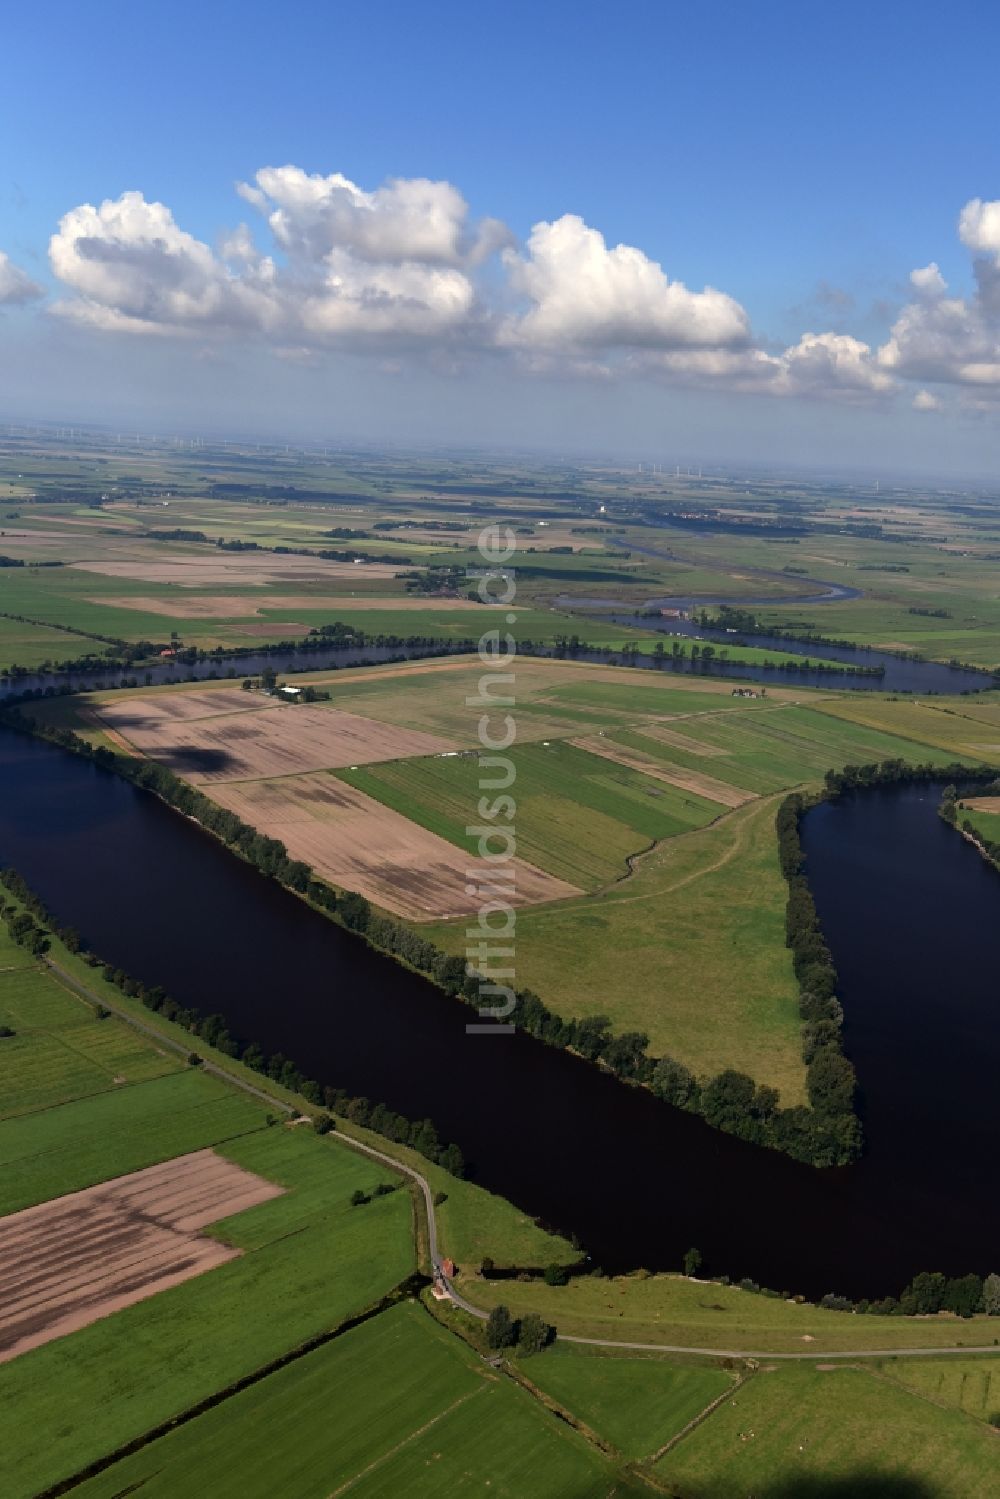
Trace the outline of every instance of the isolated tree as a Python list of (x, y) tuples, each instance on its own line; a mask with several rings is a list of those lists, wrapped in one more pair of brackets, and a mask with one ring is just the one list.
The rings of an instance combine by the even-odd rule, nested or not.
[(689, 1277), (695, 1277), (703, 1262), (701, 1252), (696, 1248), (692, 1247), (685, 1253), (683, 1261), (684, 1274)]
[(553, 1329), (537, 1314), (530, 1313), (521, 1319), (518, 1331), (518, 1344), (521, 1352), (528, 1355), (540, 1353), (551, 1339)]
[(544, 1271), (544, 1280), (547, 1285), (555, 1287), (567, 1285), (569, 1277), (568, 1273), (564, 1266), (556, 1263), (551, 1263)]
[(509, 1309), (504, 1304), (499, 1304), (491, 1310), (487, 1320), (486, 1333), (488, 1347), (497, 1350), (511, 1346), (515, 1343), (516, 1329)]

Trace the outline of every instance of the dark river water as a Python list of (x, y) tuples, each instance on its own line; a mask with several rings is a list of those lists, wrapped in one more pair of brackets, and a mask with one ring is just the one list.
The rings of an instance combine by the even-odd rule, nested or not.
[(162, 983), (178, 1001), (225, 1014), (234, 1033), (290, 1056), (309, 1074), (417, 1118), (431, 1116), (443, 1138), (458, 1141), (479, 1180), (553, 1226), (578, 1235), (586, 1251), (607, 1269), (676, 1268), (689, 1245), (702, 1249), (707, 1272), (751, 1276), (782, 1291), (860, 1295), (896, 1291), (919, 1269), (987, 1272), (1000, 1266), (1000, 1203), (993, 1178), (1000, 1142), (996, 1113), (1000, 1036), (995, 968), (1000, 881), (965, 842), (936, 818), (934, 788), (868, 793), (810, 813), (804, 836), (819, 905), (843, 978), (848, 1045), (864, 1086), (870, 1152), (852, 1169), (823, 1173), (734, 1140), (569, 1056), (521, 1036), (467, 1035), (471, 1012), (311, 911), (159, 802), (78, 757), (0, 730), (0, 860), (19, 869), (59, 920), (76, 925), (100, 954), (148, 983)]

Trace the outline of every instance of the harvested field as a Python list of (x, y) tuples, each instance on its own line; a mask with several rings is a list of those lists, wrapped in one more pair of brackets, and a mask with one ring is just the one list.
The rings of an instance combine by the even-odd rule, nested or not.
[(399, 566), (380, 563), (359, 564), (329, 561), (303, 556), (277, 556), (267, 553), (244, 552), (226, 556), (179, 555), (158, 561), (90, 559), (69, 564), (75, 569), (111, 577), (123, 577), (158, 584), (173, 584), (188, 588), (280, 582), (289, 579), (295, 581), (309, 580), (325, 581), (336, 578), (393, 578), (401, 570)]
[[(307, 862), (319, 875), (340, 886), (362, 894), (386, 910), (416, 920), (457, 916), (477, 912), (481, 898), (466, 891), (472, 859), (460, 848), (331, 775), (318, 774), (212, 787), (211, 796), (265, 834), (282, 840), (291, 857)], [(514, 858), (515, 892), (510, 898), (516, 906), (580, 895), (579, 888)]]
[(982, 796), (963, 799), (962, 804), (963, 808), (980, 812), (1000, 815), (1000, 796)]
[[(329, 596), (301, 594), (282, 596), (265, 594), (230, 596), (216, 594), (190, 597), (163, 595), (114, 597), (100, 596), (87, 601), (98, 605), (129, 609), (176, 618), (239, 618), (259, 615), (265, 610), (349, 611), (390, 609), (416, 612), (465, 610), (482, 611), (482, 605), (466, 599), (439, 597), (399, 597), (391, 593)], [(269, 630), (277, 622), (284, 628), (306, 630), (309, 626), (277, 621), (269, 623)]]
[[(202, 718), (161, 713), (151, 719), (128, 703), (104, 704), (100, 711), (102, 723), (121, 733), (138, 749), (196, 783), (262, 778), (436, 753), (454, 748), (452, 742), (433, 735), (380, 722), (337, 710), (273, 702), (258, 713), (218, 714)], [(184, 701), (183, 694), (155, 700), (166, 708)]]
[(662, 761), (656, 760), (642, 752), (617, 743), (605, 736), (595, 735), (569, 741), (576, 746), (609, 761), (637, 770), (654, 779), (658, 779), (732, 809), (754, 799), (754, 793), (747, 792), (704, 773), (679, 767), (667, 768)]
[(199, 1233), (205, 1227), (282, 1194), (285, 1190), (207, 1150), (197, 1151), (0, 1219), (0, 1363), (233, 1259), (240, 1251)]
[(153, 725), (284, 706), (279, 699), (258, 692), (248, 693), (236, 686), (232, 688), (217, 688), (162, 692), (130, 696), (127, 708), (120, 698), (112, 701), (94, 703), (93, 710), (98, 716), (112, 723), (116, 714), (137, 723), (139, 719)]

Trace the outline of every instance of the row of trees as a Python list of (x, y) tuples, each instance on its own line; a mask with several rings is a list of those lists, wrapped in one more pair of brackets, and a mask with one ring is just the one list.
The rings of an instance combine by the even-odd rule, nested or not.
[[(671, 641), (669, 652), (663, 639), (657, 640), (651, 653), (646, 653), (638, 639), (625, 642), (619, 647), (596, 647), (582, 641), (578, 635), (556, 634), (552, 653), (559, 659), (566, 657), (604, 657), (611, 653), (618, 657), (623, 665), (635, 666), (641, 663), (650, 663), (657, 668), (668, 666), (679, 671), (690, 658), (691, 667), (711, 672), (714, 667), (725, 668), (729, 663), (729, 647), (694, 640), (688, 648), (676, 637)], [(767, 672), (805, 673), (814, 671), (819, 673), (881, 676), (885, 672), (883, 667), (855, 667), (834, 661), (790, 657), (784, 661), (764, 660), (756, 664), (756, 670)], [(519, 647), (524, 654), (543, 649), (526, 640)]]
[(821, 1298), (819, 1305), (827, 1309), (848, 1311), (862, 1314), (904, 1316), (934, 1315), (944, 1311), (967, 1319), (982, 1313), (992, 1316), (1000, 1316), (1000, 1274), (992, 1273), (984, 1277), (971, 1273), (958, 1277), (948, 1277), (939, 1272), (921, 1272), (916, 1275), (898, 1297), (890, 1296), (875, 1300), (862, 1299), (857, 1301), (835, 1294), (829, 1294)]
[(861, 1152), (861, 1124), (855, 1113), (856, 1078), (853, 1066), (842, 1051), (842, 1009), (836, 996), (837, 974), (821, 928), (815, 902), (805, 873), (799, 826), (804, 812), (817, 800), (794, 792), (781, 803), (776, 820), (780, 865), (788, 886), (786, 909), (786, 942), (792, 953), (793, 967), (799, 987), (799, 1006), (802, 1023), (802, 1051), (807, 1070), (807, 1092), (813, 1111), (850, 1146), (849, 1159)]
[[(0, 906), (0, 913), (11, 937), (17, 944), (27, 949), (33, 956), (41, 957), (49, 950), (50, 942), (47, 932), (37, 918), (36, 913), (12, 902), (2, 902)], [(19, 888), (24, 884), (13, 870), (0, 870), (0, 881), (12, 894), (19, 895)]]
[[(702, 1116), (714, 1127), (757, 1144), (779, 1149), (799, 1160), (819, 1166), (841, 1165), (855, 1159), (860, 1149), (860, 1129), (854, 1115), (837, 1107), (839, 1079), (827, 1063), (820, 1063), (814, 1072), (811, 1107), (780, 1108), (778, 1090), (755, 1083), (752, 1077), (730, 1068), (708, 1079), (698, 1079), (686, 1066), (669, 1056), (649, 1056), (649, 1035), (636, 1031), (614, 1034), (606, 1014), (566, 1018), (555, 1013), (531, 990), (519, 990), (512, 1019), (518, 1028), (545, 1044), (574, 1051), (587, 1060), (603, 1066), (625, 1082), (648, 1087), (660, 1100)], [(459, 956), (447, 954), (413, 930), (375, 912), (365, 898), (352, 892), (339, 896), (335, 912), (342, 923), (375, 946), (421, 972), (449, 994), (473, 1006), (479, 1003), (480, 975)]]
[(860, 765), (847, 765), (841, 770), (827, 770), (824, 781), (826, 797), (832, 799), (855, 790), (905, 784), (922, 784), (943, 779), (980, 785), (992, 782), (997, 778), (997, 767), (967, 765), (957, 761), (942, 765), (928, 762), (913, 764), (898, 758)]

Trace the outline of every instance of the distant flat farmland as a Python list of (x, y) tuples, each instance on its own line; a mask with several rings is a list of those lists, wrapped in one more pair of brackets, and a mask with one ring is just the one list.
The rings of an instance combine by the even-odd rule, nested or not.
[[(395, 914), (418, 920), (459, 916), (477, 911), (480, 897), (467, 891), (470, 856), (459, 847), (330, 775), (315, 774), (262, 781), (229, 782), (211, 787), (211, 798), (266, 834), (282, 840), (291, 857), (306, 861), (321, 877), (358, 892)], [(509, 899), (517, 905), (561, 899), (580, 894), (580, 889), (517, 858), (512, 861), (516, 880)]]
[(206, 556), (179, 555), (154, 561), (142, 559), (115, 560), (93, 559), (70, 563), (74, 569), (104, 576), (134, 579), (150, 583), (173, 584), (188, 588), (233, 584), (244, 585), (289, 580), (293, 581), (367, 577), (392, 578), (399, 572), (399, 567), (384, 563), (357, 564), (296, 555), (286, 556), (245, 552), (232, 554), (218, 553)]
[[(144, 753), (163, 762), (195, 783), (270, 777), (452, 750), (452, 742), (421, 731), (391, 725), (337, 710), (293, 704), (275, 704), (275, 700), (254, 695), (249, 701), (261, 711), (192, 716), (184, 698), (211, 694), (177, 694), (143, 699), (137, 703), (119, 701), (102, 704), (97, 711), (101, 722)], [(233, 693), (236, 709), (247, 706)]]

